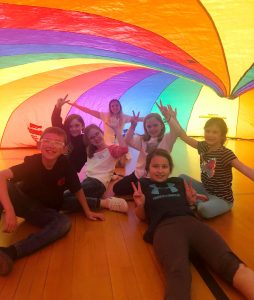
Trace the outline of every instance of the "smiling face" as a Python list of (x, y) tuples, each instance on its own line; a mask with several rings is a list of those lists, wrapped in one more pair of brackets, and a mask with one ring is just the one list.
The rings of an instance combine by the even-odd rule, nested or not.
[(111, 101), (109, 105), (109, 109), (112, 114), (117, 114), (121, 112), (121, 106), (118, 100), (114, 100), (112, 101)]
[(164, 182), (168, 178), (171, 173), (171, 170), (168, 159), (162, 156), (156, 155), (153, 157), (152, 158), (149, 167), (149, 173), (151, 180), (155, 181), (156, 182)]
[(158, 137), (162, 134), (161, 133), (163, 127), (163, 124), (158, 120), (154, 117), (149, 117), (145, 122), (145, 129), (150, 137)]
[(41, 151), (43, 163), (44, 162), (53, 164), (61, 154), (64, 154), (66, 149), (64, 136), (59, 135), (55, 133), (45, 133), (41, 139), (39, 143), (39, 148)]
[(104, 137), (103, 133), (99, 130), (101, 129), (93, 128), (91, 128), (87, 134), (87, 136), (89, 143), (98, 148), (98, 149), (105, 146)]
[(207, 127), (204, 129), (204, 134), (205, 140), (209, 146), (210, 147), (214, 148), (218, 148), (222, 145), (223, 145), (224, 136), (222, 136), (220, 128), (216, 125), (212, 125)]
[(69, 129), (68, 127), (70, 135), (74, 137), (81, 135), (84, 127), (82, 123), (77, 119), (73, 119), (69, 124)]

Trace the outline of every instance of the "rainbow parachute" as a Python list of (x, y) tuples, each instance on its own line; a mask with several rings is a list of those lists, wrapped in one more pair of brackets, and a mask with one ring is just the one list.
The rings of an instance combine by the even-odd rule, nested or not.
[[(6, 148), (34, 146), (42, 129), (51, 125), (50, 117), (57, 99), (66, 95), (77, 103), (101, 111), (107, 111), (109, 99), (120, 98), (125, 113), (138, 112), (143, 116), (151, 112), (157, 112), (155, 102), (161, 99), (164, 104), (170, 103), (178, 112), (178, 118), (190, 135), (202, 135), (204, 122), (211, 116), (217, 115), (226, 119), (231, 137), (254, 138), (254, 115), (252, 111), (254, 98), (254, 1), (250, 0), (211, 1), (207, 0), (170, 1), (162, 0), (123, 0), (117, 1), (107, 0), (63, 1), (49, 0), (33, 1), (1, 1), (0, 6), (0, 121), (0, 148)], [(82, 113), (67, 105), (62, 112), (63, 118), (71, 113)], [(86, 124), (100, 122), (87, 114), (83, 114)]]

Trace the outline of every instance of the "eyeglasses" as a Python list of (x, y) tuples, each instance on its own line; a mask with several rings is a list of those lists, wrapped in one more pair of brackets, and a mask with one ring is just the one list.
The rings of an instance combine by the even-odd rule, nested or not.
[(62, 147), (66, 144), (65, 143), (60, 141), (44, 138), (40, 140), (40, 143), (44, 145), (51, 145), (55, 147)]

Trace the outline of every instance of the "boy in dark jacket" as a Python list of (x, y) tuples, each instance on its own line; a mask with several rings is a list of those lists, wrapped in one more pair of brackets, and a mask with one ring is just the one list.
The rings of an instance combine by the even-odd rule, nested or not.
[[(26, 238), (8, 247), (0, 247), (0, 275), (7, 275), (12, 269), (13, 261), (17, 259), (30, 254), (65, 235), (70, 230), (71, 224), (69, 219), (66, 215), (59, 212), (64, 203), (63, 192), (67, 188), (74, 193), (87, 218), (91, 220), (103, 220), (104, 218), (102, 214), (90, 211), (86, 199), (80, 184), (79, 178), (67, 159), (64, 155), (67, 141), (66, 134), (62, 129), (55, 127), (49, 127), (43, 133), (40, 140), (39, 145), (41, 153), (25, 157), (24, 162), (11, 168), (0, 171), (0, 214), (2, 211), (3, 223), (3, 231), (10, 233), (16, 230), (17, 224), (16, 216), (21, 217), (33, 225), (38, 226), (41, 230), (30, 235)], [(78, 204), (72, 203), (76, 206)]]

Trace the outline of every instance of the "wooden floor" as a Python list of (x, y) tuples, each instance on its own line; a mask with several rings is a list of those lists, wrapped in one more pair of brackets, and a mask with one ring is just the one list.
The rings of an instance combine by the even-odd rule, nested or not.
[[(133, 211), (133, 203), (129, 201), (130, 207), (128, 216), (121, 214), (105, 211), (106, 222), (96, 222), (88, 221), (82, 214), (70, 215), (73, 225), (69, 234), (64, 238), (28, 257), (21, 259), (16, 262), (12, 273), (6, 277), (0, 277), (0, 299), (7, 300), (15, 299), (26, 300), (52, 299), (71, 300), (114, 300), (162, 300), (164, 287), (163, 275), (154, 255), (152, 248), (141, 239), (146, 226), (137, 220)], [(222, 235), (236, 253), (245, 263), (254, 269), (254, 183), (235, 171), (233, 188), (235, 195), (235, 203), (232, 212), (207, 222), (212, 227)], [(185, 172), (199, 179), (198, 156), (194, 150), (184, 145), (181, 141), (177, 141), (172, 154), (175, 162), (174, 176)], [(227, 146), (233, 150), (243, 162), (254, 168), (253, 151), (254, 142), (248, 141), (229, 141)], [(214, 298), (207, 287), (194, 268), (192, 268), (193, 279), (192, 288), (192, 300), (209, 300)], [(0, 169), (5, 168), (20, 162), (24, 156), (32, 153), (36, 150), (1, 150), (0, 155)], [(0, 233), (0, 246), (6, 246), (37, 229), (23, 222), (15, 233), (11, 235)], [(221, 285), (231, 300), (242, 299), (234, 290), (223, 282), (219, 281)], [(132, 160), (127, 167), (127, 173), (131, 170), (135, 160), (135, 153)]]

